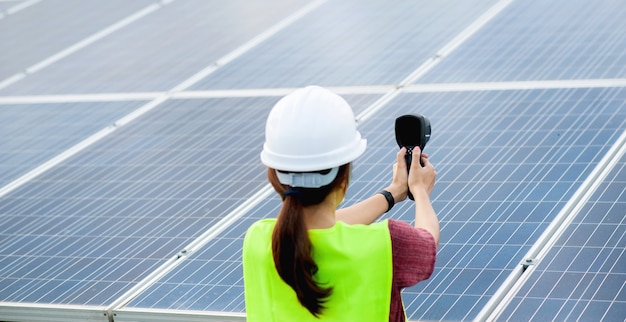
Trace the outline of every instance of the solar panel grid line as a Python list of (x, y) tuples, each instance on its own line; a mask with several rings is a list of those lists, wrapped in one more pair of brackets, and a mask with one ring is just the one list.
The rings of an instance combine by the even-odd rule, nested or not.
[(121, 126), (123, 126), (141, 116), (166, 101), (170, 97), (163, 95), (165, 96), (160, 96), (115, 122), (113, 125), (105, 128), (65, 151), (43, 164), (10, 183), (1, 188), (0, 189), (0, 198), (29, 181), (71, 157), (111, 133)]
[[(556, 241), (578, 212), (585, 202), (589, 199), (599, 183), (610, 171), (621, 155), (625, 154), (626, 148), (626, 131), (624, 131), (620, 137), (602, 159), (564, 207), (546, 229), (538, 241), (534, 244), (525, 257), (531, 259), (536, 258), (540, 260)], [(483, 309), (476, 320), (480, 321), (496, 319), (501, 313), (533, 272), (536, 267), (534, 264), (524, 270), (521, 266), (516, 267), (507, 280), (492, 298), (488, 304)]]
[[(107, 281), (111, 273), (107, 271), (106, 265), (115, 265), (118, 263), (122, 263), (120, 258), (110, 257), (100, 257), (94, 258), (73, 256), (71, 257), (60, 257), (50, 257), (49, 261), (44, 262), (38, 267), (33, 267), (30, 271), (34, 273), (25, 273), (25, 276), (40, 274), (49, 275), (48, 279), (59, 284), (63, 283), (70, 284), (79, 281), (92, 281), (92, 283), (97, 283), (101, 281)], [(92, 270), (86, 274), (81, 273), (81, 275), (69, 274), (58, 270), (63, 268), (59, 265), (64, 261), (68, 261), (75, 262), (77, 266), (82, 263)], [(33, 292), (26, 294), (27, 297), (34, 293), (41, 294), (39, 298), (54, 302), (54, 298), (47, 297), (47, 293), (39, 291), (37, 287), (41, 288), (44, 284), (40, 284), (38, 287), (36, 283), (30, 286)], [(67, 293), (74, 293), (73, 289), (69, 288), (63, 293), (59, 293), (58, 298)], [(136, 269), (133, 267), (121, 266), (117, 269)], [(73, 296), (80, 297), (80, 292)], [(21, 291), (23, 294), (25, 290), (23, 287)], [(51, 287), (48, 292), (52, 292)], [(98, 294), (93, 295), (98, 297)]]

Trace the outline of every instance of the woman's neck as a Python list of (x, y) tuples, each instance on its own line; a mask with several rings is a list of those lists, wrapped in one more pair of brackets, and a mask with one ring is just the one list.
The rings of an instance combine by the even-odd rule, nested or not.
[(326, 198), (322, 203), (312, 206), (308, 206), (303, 209), (303, 213), (305, 222), (307, 229), (325, 229), (330, 228), (334, 226), (336, 222), (335, 215), (336, 206), (335, 202), (330, 198)]

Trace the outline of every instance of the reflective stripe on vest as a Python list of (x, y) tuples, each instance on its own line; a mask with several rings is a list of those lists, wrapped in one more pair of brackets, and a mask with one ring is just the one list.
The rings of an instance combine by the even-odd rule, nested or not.
[(333, 290), (319, 319), (310, 314), (308, 310), (301, 305), (291, 287), (282, 281), (275, 268), (271, 248), (271, 238), (276, 219), (265, 219), (257, 222), (249, 228), (244, 239), (243, 256), (244, 279), (247, 320), (251, 322), (260, 321), (266, 322), (279, 321), (389, 321), (389, 316), (393, 269), (391, 241), (387, 220), (369, 225), (348, 225), (339, 221), (332, 228), (309, 230), (309, 234), (313, 247), (313, 257), (319, 269), (314, 278), (325, 286), (332, 286)]

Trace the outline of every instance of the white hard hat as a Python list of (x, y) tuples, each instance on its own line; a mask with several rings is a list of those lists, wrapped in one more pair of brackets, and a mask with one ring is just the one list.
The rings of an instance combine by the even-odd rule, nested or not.
[[(316, 86), (309, 86), (297, 90), (281, 99), (273, 108), (268, 117), (266, 125), (265, 141), (261, 155), (261, 160), (266, 166), (286, 172), (311, 172), (334, 168), (353, 161), (365, 151), (366, 141), (357, 130), (355, 118), (350, 106), (343, 98), (323, 88)], [(306, 184), (298, 185), (311, 187), (316, 185)], [(289, 180), (294, 180), (291, 174)]]

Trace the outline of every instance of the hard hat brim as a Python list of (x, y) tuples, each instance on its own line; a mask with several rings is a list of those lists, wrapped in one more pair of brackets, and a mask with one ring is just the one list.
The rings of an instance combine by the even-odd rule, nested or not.
[(263, 164), (271, 168), (284, 171), (303, 172), (319, 171), (336, 167), (352, 162), (365, 152), (367, 144), (367, 140), (362, 138), (359, 132), (357, 132), (351, 144), (338, 149), (333, 150), (323, 154), (301, 156), (297, 157), (275, 153), (265, 144), (261, 156), (261, 160)]

